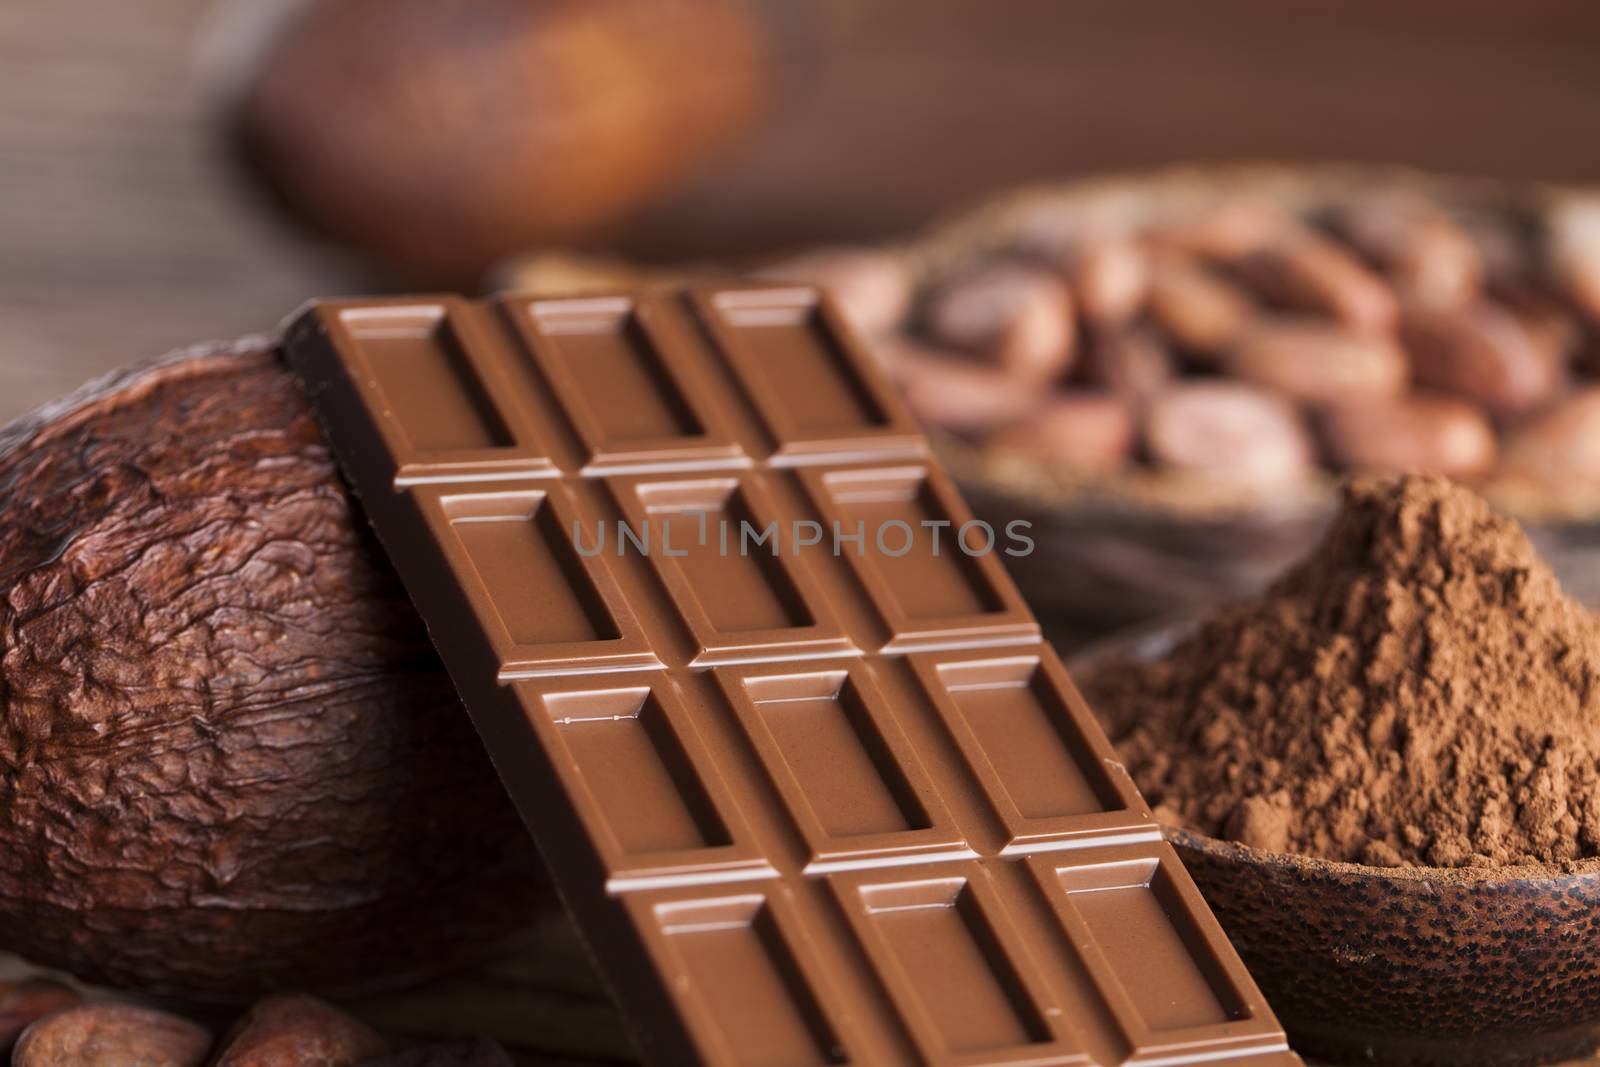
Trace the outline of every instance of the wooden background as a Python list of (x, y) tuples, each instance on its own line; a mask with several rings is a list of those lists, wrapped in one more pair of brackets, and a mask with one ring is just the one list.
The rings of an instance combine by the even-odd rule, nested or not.
[[(1599, 180), (1600, 5), (1572, 0), (1408, 0), (1300, 0), (1209, 0), (1204, 4), (1135, 0), (1009, 0), (1000, 6), (963, 0), (751, 0), (765, 6), (781, 44), (783, 99), (764, 133), (721, 160), (667, 202), (610, 235), (616, 243), (657, 257), (742, 251), (829, 237), (899, 232), (999, 184), (1092, 170), (1216, 158), (1357, 158), (1546, 179)], [(196, 341), (266, 329), (309, 295), (379, 288), (379, 277), (297, 235), (257, 201), (216, 145), (217, 69), (202, 62), (219, 16), (219, 0), (5, 0), (0, 5), (0, 419), (8, 418), (106, 369)], [(233, 17), (288, 0), (225, 0)]]

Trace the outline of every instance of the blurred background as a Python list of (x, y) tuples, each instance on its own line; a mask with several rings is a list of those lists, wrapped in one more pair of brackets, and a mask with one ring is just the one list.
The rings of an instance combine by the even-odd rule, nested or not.
[[(392, 3), (385, 31), (348, 42), (363, 76), (307, 87), (306, 108), (348, 118), (401, 91), (373, 67), (421, 47), (445, 44), (468, 56), (479, 46), (473, 19), (506, 32), (583, 40), (602, 63), (506, 77), (491, 63), (457, 101), (410, 100), (405, 113), (417, 138), (435, 140), (468, 175), (485, 176), (528, 165), (500, 141), (471, 144), (465, 128), (484, 120), (483, 101), (495, 99), (536, 144), (594, 154), (594, 137), (568, 128), (595, 94), (626, 97), (646, 79), (674, 105), (710, 110), (705, 130), (677, 133), (685, 159), (651, 148), (595, 164), (639, 172), (633, 185), (604, 192), (594, 211), (574, 202), (574, 186), (605, 186), (580, 170), (526, 184), (529, 243), (574, 244), (659, 259), (759, 254), (817, 242), (903, 235), (1004, 185), (1196, 159), (1368, 160), (1503, 177), (1582, 182), (1600, 178), (1600, 66), (1594, 60), (1600, 9), (1577, 0), (1508, 4), (1479, 0), (1283, 4), (1262, 0), (1216, 0), (1210, 3), (1016, 0), (1001, 7), (953, 0), (745, 0), (741, 3), (515, 2), (540, 14), (529, 20), (499, 4), (465, 0), (443, 34), (421, 3)], [(11, 417), (107, 369), (201, 340), (267, 329), (304, 298), (323, 293), (440, 282), (469, 285), (489, 271), (501, 249), (449, 263), (394, 263), (317, 238), (279, 209), (235, 157), (227, 119), (295, 4), (168, 0), (112, 5), (85, 0), (8, 0), (0, 10), (0, 417)], [(652, 19), (683, 19), (684, 34), (646, 26), (665, 57), (598, 40), (617, 27)], [(696, 122), (639, 110), (610, 128), (612, 140), (642, 137), (628, 122), (675, 130)], [(714, 74), (711, 85), (672, 93), (691, 67)], [(276, 130), (280, 150), (294, 135), (280, 108)], [(572, 226), (549, 225), (540, 212), (571, 216)], [(298, 56), (313, 71), (326, 57)]]

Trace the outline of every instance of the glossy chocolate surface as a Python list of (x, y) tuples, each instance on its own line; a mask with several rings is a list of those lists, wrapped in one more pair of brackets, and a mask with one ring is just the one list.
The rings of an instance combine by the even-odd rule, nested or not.
[(1277, 1024), (1005, 574), (1003, 531), (990, 550), (917, 428), (835, 313), (813, 290), (785, 286), (558, 299), (429, 297), (315, 304), (290, 324), (287, 347), (339, 455), (650, 1063), (725, 1066), (1294, 1063)]

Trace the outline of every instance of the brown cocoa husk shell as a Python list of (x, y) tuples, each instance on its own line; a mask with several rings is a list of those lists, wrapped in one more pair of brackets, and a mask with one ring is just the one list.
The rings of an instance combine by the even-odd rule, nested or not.
[(340, 994), (435, 975), (483, 956), (552, 902), (538, 859), (408, 599), (340, 478), (308, 405), (268, 339), (189, 350), (103, 380), (0, 431), (0, 948), (87, 980), (191, 999), (242, 999), (283, 988)]

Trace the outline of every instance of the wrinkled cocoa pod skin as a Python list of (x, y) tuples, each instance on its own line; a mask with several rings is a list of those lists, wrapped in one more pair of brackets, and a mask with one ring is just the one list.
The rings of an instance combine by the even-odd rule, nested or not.
[(213, 1039), (208, 1031), (181, 1017), (153, 1009), (118, 1003), (84, 1004), (41, 1019), (24, 1031), (12, 1055), (12, 1067), (202, 1067)]
[(286, 995), (266, 999), (253, 1006), (221, 1043), (207, 1067), (352, 1067), (388, 1054), (389, 1044), (367, 1025), (322, 1000), (302, 995)]
[(196, 999), (239, 999), (286, 987), (328, 993), (404, 983), (480, 957), (548, 900), (541, 866), (406, 595), (341, 481), (309, 407), (268, 342), (257, 341), (179, 355), (96, 386), (0, 432), (0, 948), (97, 982)]

